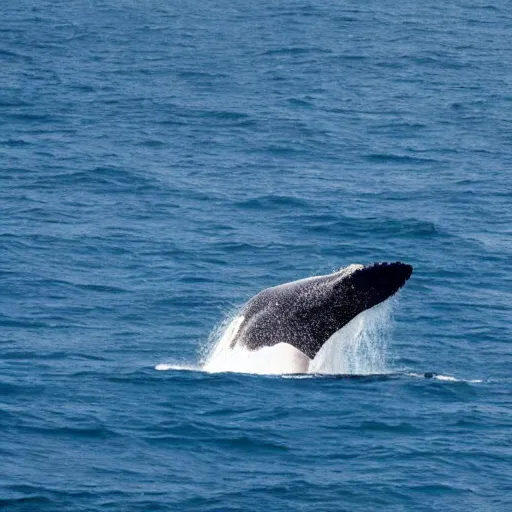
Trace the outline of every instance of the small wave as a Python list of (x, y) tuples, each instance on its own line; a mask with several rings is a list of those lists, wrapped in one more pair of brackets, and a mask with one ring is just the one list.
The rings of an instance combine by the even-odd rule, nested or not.
[(281, 376), (281, 377), (285, 379), (311, 379), (317, 377), (317, 375), (311, 374), (285, 374)]
[(300, 208), (308, 206), (308, 202), (295, 196), (281, 195), (270, 196), (266, 195), (251, 198), (247, 200), (237, 203), (236, 206), (245, 209), (269, 210), (287, 208)]
[(411, 377), (420, 378), (425, 379), (423, 378), (431, 379), (448, 382), (453, 382), (474, 383), (481, 383), (484, 381), (481, 379), (460, 379), (453, 376), (438, 374), (431, 372), (421, 373), (417, 373), (411, 372), (404, 375)]
[(361, 374), (353, 373), (335, 373), (331, 372), (327, 373), (317, 372), (300, 373), (272, 372), (267, 368), (262, 371), (253, 368), (254, 371), (247, 371), (246, 366), (239, 369), (224, 369), (208, 367), (207, 365), (201, 365), (166, 363), (159, 363), (153, 368), (158, 371), (182, 371), (201, 372), (209, 374), (216, 373), (222, 374), (229, 373), (248, 374), (264, 376), (276, 376), (283, 379), (303, 380), (305, 379), (328, 380), (360, 381), (364, 382), (387, 381), (406, 377), (427, 380), (434, 380), (442, 382), (476, 384), (483, 383), (484, 379), (463, 379), (448, 375), (438, 374), (431, 372), (418, 373), (416, 372), (398, 372)]
[(180, 371), (202, 371), (202, 368), (196, 365), (173, 364), (171, 363), (161, 363), (156, 365), (154, 369), (158, 371), (167, 371), (171, 370)]
[(313, 54), (328, 54), (333, 53), (329, 50), (324, 48), (314, 47), (288, 47), (284, 48), (280, 48), (276, 49), (268, 50), (262, 53), (262, 55), (267, 56), (291, 56)]
[(55, 505), (54, 501), (50, 498), (40, 495), (34, 495), (32, 496), (26, 496), (15, 498), (4, 498), (0, 499), (0, 507), (16, 507), (17, 510), (20, 506), (28, 505), (32, 507), (41, 507), (45, 505), (49, 505), (51, 506)]

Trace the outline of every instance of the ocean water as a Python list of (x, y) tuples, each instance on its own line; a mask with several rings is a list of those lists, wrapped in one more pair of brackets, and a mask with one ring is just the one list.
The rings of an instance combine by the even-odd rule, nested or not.
[[(65, 2), (22, 0), (0, 4), (0, 507), (2, 511), (451, 511), (499, 512), (512, 510), (512, 4), (506, 0), (388, 1), (247, 1), (97, 0)], [(311, 374), (298, 376), (204, 371), (203, 363), (242, 303), (264, 288), (357, 263), (399, 260), (412, 264), (415, 272), (398, 297), (357, 319), (326, 350)]]

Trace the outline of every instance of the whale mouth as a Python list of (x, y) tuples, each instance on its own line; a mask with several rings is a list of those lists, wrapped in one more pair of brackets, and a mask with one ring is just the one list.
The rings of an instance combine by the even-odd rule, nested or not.
[(382, 302), (396, 293), (407, 281), (411, 276), (414, 268), (408, 264), (400, 262), (396, 262), (390, 263), (384, 262), (366, 266), (357, 270), (349, 277), (350, 284), (364, 302), (364, 310)]

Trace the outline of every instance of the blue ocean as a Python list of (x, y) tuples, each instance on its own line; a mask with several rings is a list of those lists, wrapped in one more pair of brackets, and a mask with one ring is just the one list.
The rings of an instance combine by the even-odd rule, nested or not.
[[(512, 3), (504, 0), (346, 1), (264, 0), (256, 2), (144, 0), (21, 0), (0, 5), (0, 507), (2, 511), (184, 511), (509, 512), (512, 504)], [(413, 276), (396, 296), (358, 316), (338, 333), (309, 372), (284, 374), (234, 359), (225, 366), (211, 363), (243, 304), (263, 289), (357, 264), (397, 261), (413, 265)]]

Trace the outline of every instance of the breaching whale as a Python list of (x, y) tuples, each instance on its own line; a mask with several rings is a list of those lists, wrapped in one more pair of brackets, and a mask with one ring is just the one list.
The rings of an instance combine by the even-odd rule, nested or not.
[(274, 356), (295, 359), (294, 367), (298, 368), (298, 372), (307, 370), (307, 366), (330, 337), (359, 314), (386, 300), (393, 295), (404, 285), (411, 275), (413, 270), (412, 266), (401, 262), (377, 263), (365, 266), (355, 264), (341, 269), (331, 274), (307, 278), (263, 290), (246, 303), (239, 314), (240, 321), (230, 344), (230, 348), (243, 347), (251, 351), (264, 350), (268, 347), (278, 346), (279, 350)]

